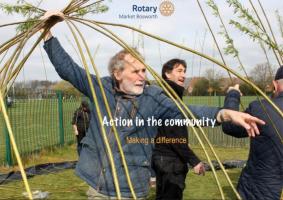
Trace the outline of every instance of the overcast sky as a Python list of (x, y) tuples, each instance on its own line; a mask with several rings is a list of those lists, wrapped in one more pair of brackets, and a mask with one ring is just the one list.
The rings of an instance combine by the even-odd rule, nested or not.
[[(138, 28), (166, 39), (186, 46), (197, 50), (220, 60), (219, 54), (215, 49), (212, 38), (199, 9), (196, 0), (171, 0), (175, 8), (174, 13), (170, 16), (163, 16), (158, 9), (163, 0), (115, 0), (109, 1), (105, 0), (105, 4), (110, 8), (107, 13), (86, 16), (85, 18), (109, 22), (126, 24)], [(161, 69), (161, 64), (172, 58), (178, 57), (186, 60), (188, 64), (187, 77), (197, 76), (203, 73), (206, 69), (213, 68), (220, 71), (225, 75), (227, 74), (219, 67), (199, 57), (171, 46), (145, 36), (141, 37), (138, 33), (122, 28), (107, 27), (109, 28), (117, 34), (129, 44), (135, 46), (139, 43), (144, 42), (144, 49), (139, 46), (141, 53), (143, 53), (147, 63), (160, 73)], [(234, 28), (228, 25), (229, 19), (234, 18), (233, 9), (228, 7), (224, 0), (215, 1), (219, 7), (225, 23), (228, 27), (230, 35), (234, 40), (235, 46), (239, 49), (240, 57), (244, 64), (245, 68), (249, 71), (257, 64), (266, 62), (265, 56), (257, 43), (253, 43), (251, 39)], [(109, 58), (122, 48), (119, 45), (97, 32), (81, 25), (78, 26), (86, 38), (93, 54), (99, 45), (95, 61), (102, 76), (108, 75), (107, 68)], [(38, 47), (26, 63), (23, 71), (19, 75), (17, 80), (45, 80), (45, 73), (44, 66), (45, 64), (47, 75), (47, 79), (53, 81), (60, 80), (49, 60), (45, 52), (43, 52), (44, 65), (40, 54), (40, 50)], [(275, 33), (278, 42), (282, 44), (282, 38), (280, 35), (278, 24), (275, 15), (275, 9), (282, 15), (283, 9), (283, 0), (261, 0)], [(52, 28), (53, 36), (56, 36), (64, 47), (75, 60), (80, 63), (79, 59), (70, 42), (74, 44), (74, 40), (65, 23), (61, 23)], [(44, 0), (40, 7), (46, 10), (62, 9), (68, 4), (67, 0)], [(215, 33), (220, 32), (218, 19), (212, 16), (210, 8), (205, 5), (205, 1), (201, 0), (207, 16)], [(3, 43), (16, 34), (15, 27), (11, 27), (0, 28), (0, 43)], [(18, 16), (11, 16), (0, 11), (0, 24), (23, 20)], [(138, 14), (147, 15), (156, 15), (155, 19), (123, 19), (118, 16), (123, 14), (128, 15), (134, 15)], [(225, 56), (227, 64), (233, 69), (241, 73), (239, 70), (237, 60), (231, 56)], [(153, 9), (149, 12), (137, 12), (132, 9), (134, 5), (140, 7), (145, 6), (157, 8), (156, 14)], [(39, 35), (38, 33), (24, 49), (24, 53), (28, 52), (32, 44)], [(218, 34), (217, 38), (222, 48), (225, 46), (224, 37)], [(276, 62), (271, 52), (268, 53), (272, 64), (276, 65)], [(246, 7), (251, 8), (247, 0), (241, 1)], [(35, 5), (37, 1), (31, 0), (27, 1)], [(10, 0), (0, 1), (3, 2), (16, 2)], [(254, 0), (255, 5), (258, 6), (257, 1)]]

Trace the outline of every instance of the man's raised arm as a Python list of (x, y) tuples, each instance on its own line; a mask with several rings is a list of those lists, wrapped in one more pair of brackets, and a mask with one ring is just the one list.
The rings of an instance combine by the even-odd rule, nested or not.
[[(84, 69), (78, 66), (64, 49), (56, 38), (53, 37), (49, 30), (44, 37), (45, 42), (44, 44), (44, 48), (47, 53), (49, 58), (58, 74), (61, 78), (69, 82), (76, 88), (81, 92), (90, 98), (90, 90), (88, 81), (86, 73)], [(64, 20), (64, 14), (59, 11), (47, 11), (41, 19), (45, 21), (45, 28), (49, 29), (57, 23)], [(92, 75), (92, 81), (94, 85), (97, 85), (96, 81), (96, 77)]]

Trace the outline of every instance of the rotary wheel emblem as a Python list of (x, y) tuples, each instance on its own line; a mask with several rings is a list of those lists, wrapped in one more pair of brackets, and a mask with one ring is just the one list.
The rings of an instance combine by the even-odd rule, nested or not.
[(173, 14), (174, 12), (174, 4), (172, 2), (168, 1), (165, 1), (161, 3), (159, 8), (160, 12), (163, 16), (169, 16)]

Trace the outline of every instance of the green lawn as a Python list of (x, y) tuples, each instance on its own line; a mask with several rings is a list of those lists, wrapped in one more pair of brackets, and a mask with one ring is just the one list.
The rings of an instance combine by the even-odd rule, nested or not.
[[(22, 156), (30, 156), (33, 152), (41, 150), (45, 148), (51, 148), (56, 145), (60, 144), (59, 126), (58, 101), (55, 97), (54, 99), (32, 100), (19, 100), (10, 108), (8, 108), (8, 112), (13, 132), (19, 151)], [(63, 117), (64, 137), (65, 143), (75, 142), (74, 141), (75, 138), (72, 129), (71, 122), (75, 109), (79, 107), (80, 101), (78, 100), (63, 100)], [(6, 149), (6, 134), (4, 126), (4, 122), (1, 114), (0, 119), (0, 166), (4, 161)]]
[[(8, 108), (8, 112), (12, 127), (13, 132), (17, 143), (18, 148), (22, 156), (25, 157), (32, 155), (34, 151), (39, 151), (45, 148), (52, 148), (60, 143), (59, 128), (58, 105), (58, 101), (56, 97), (53, 98), (38, 100), (31, 99), (17, 100), (11, 108)], [(207, 136), (213, 145), (229, 147), (248, 147), (249, 141), (246, 139), (236, 139), (222, 134), (221, 128), (206, 128)], [(74, 136), (72, 131), (71, 122), (74, 110), (80, 105), (80, 99), (63, 99), (63, 116), (64, 138), (66, 143), (70, 143), (74, 141)], [(198, 105), (219, 106), (223, 106), (224, 97), (219, 97), (209, 96), (207, 97), (184, 97), (184, 102), (191, 105)], [(4, 164), (6, 149), (6, 139), (7, 139), (4, 126), (3, 116), (0, 114), (0, 165)], [(190, 142), (193, 146), (199, 144), (199, 143), (191, 130), (190, 138)], [(255, 97), (242, 97), (243, 105), (246, 106), (251, 101), (255, 99)]]
[[(25, 167), (27, 167), (42, 163), (70, 161), (77, 159), (76, 149), (75, 145), (65, 146), (62, 148), (57, 148), (59, 141), (58, 106), (58, 102), (56, 98), (54, 99), (18, 101), (13, 107), (8, 109), (9, 114), (17, 144), (21, 154)], [(37, 176), (28, 180), (33, 191), (38, 190), (50, 192), (50, 199), (86, 199), (85, 191), (89, 187), (75, 175), (73, 170), (65, 170), (58, 173)], [(248, 139), (237, 139), (227, 136), (222, 133), (220, 128), (206, 128), (208, 138), (214, 146), (218, 146), (215, 150), (221, 160), (240, 159), (246, 159), (248, 152)], [(211, 172), (207, 172), (205, 177), (195, 175), (190, 172), (187, 178), (186, 187), (184, 194), (185, 199), (219, 199), (220, 197), (215, 181)], [(64, 134), (65, 142), (68, 143), (74, 141), (74, 135), (73, 135), (70, 122), (74, 111), (79, 105), (80, 101), (76, 100), (63, 100), (63, 114)], [(0, 186), (0, 199), (18, 199), (22, 197), (22, 194), (25, 190), (22, 181), (16, 181)], [(199, 104), (213, 106), (222, 105), (224, 97), (186, 97), (184, 101), (190, 104)], [(0, 129), (2, 134), (0, 134), (0, 167), (0, 173), (5, 173), (13, 169), (18, 171), (17, 167), (11, 168), (5, 168), (2, 163), (5, 157), (5, 136), (3, 119), (0, 119)], [(189, 140), (193, 147), (195, 152), (199, 155), (202, 160), (206, 160), (204, 154), (199, 146), (195, 146), (198, 142), (191, 130)], [(220, 171), (219, 170), (220, 179), (224, 191), (227, 198), (235, 199), (231, 190)], [(227, 171), (235, 185), (236, 185), (240, 172), (239, 168)], [(249, 102), (255, 97), (246, 97), (243, 102), (245, 106)], [(154, 189), (152, 189), (148, 199), (154, 199)], [(223, 148), (223, 146), (230, 147), (239, 147), (237, 148)]]
[[(86, 199), (86, 194), (84, 193), (88, 190), (88, 185), (76, 176), (74, 174), (74, 170), (66, 170), (59, 173), (38, 176), (28, 180), (33, 191), (38, 190), (43, 191), (47, 191), (50, 193), (49, 198), (52, 199)], [(187, 178), (186, 183), (186, 188), (184, 192), (184, 199), (220, 199), (221, 197), (214, 178), (211, 172), (207, 172), (205, 176), (198, 176), (190, 172)], [(7, 184), (0, 187), (1, 194), (0, 199), (17, 199), (21, 198), (24, 191), (23, 183), (19, 181)], [(218, 172), (223, 191), (227, 199), (235, 199), (235, 195), (233, 194), (232, 190), (225, 180), (223, 176), (220, 172)], [(232, 180), (235, 186), (236, 185), (241, 169), (234, 169), (232, 170), (228, 170), (228, 173)], [(154, 199), (155, 194), (155, 190), (151, 189), (148, 199)]]
[[(74, 175), (74, 170), (65, 170), (58, 173), (37, 176), (28, 180), (33, 191), (38, 190), (50, 192), (49, 199), (86, 199), (85, 193), (88, 188), (87, 184)], [(205, 176), (198, 176), (190, 172), (186, 181), (186, 188), (184, 192), (184, 199), (219, 199), (220, 195), (213, 176), (211, 172), (207, 172)], [(77, 158), (75, 145), (72, 145), (54, 149), (51, 151), (45, 151), (38, 154), (33, 158), (26, 161), (26, 167), (36, 164), (51, 162), (59, 162), (69, 160), (76, 160)], [(15, 181), (1, 186), (0, 187), (0, 199), (19, 199), (25, 190), (22, 181)], [(247, 159), (248, 149), (244, 148), (221, 148), (217, 147), (215, 150), (221, 160), (240, 159)], [(227, 199), (236, 199), (232, 191), (224, 177), (222, 172), (218, 171), (220, 181), (224, 192)], [(235, 186), (236, 185), (241, 169), (232, 169), (227, 171)], [(200, 147), (194, 145), (193, 150), (199, 155), (201, 159), (205, 160), (205, 158)], [(154, 199), (155, 190), (151, 189), (148, 199)], [(0, 168), (0, 173), (7, 172), (8, 168)]]

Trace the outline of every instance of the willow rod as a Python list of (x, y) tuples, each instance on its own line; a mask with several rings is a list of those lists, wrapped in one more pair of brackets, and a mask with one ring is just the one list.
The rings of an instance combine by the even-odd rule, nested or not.
[[(111, 111), (107, 98), (105, 94), (104, 88), (100, 78), (100, 76), (95, 64), (94, 61), (93, 57), (92, 57), (88, 46), (82, 34), (79, 30), (75, 25), (74, 23), (70, 21), (75, 28), (76, 30), (79, 34), (84, 44), (86, 50), (96, 75), (99, 87), (103, 98), (104, 104), (106, 108), (108, 115), (109, 116), (111, 121), (113, 121), (113, 117)], [(118, 132), (115, 125), (113, 126), (112, 126), (115, 138), (117, 143), (121, 158), (124, 168), (128, 184), (133, 198), (135, 199), (137, 198), (135, 192), (134, 193), (134, 188), (131, 180), (129, 174), (128, 166), (126, 161), (125, 157), (121, 143)]]
[[(2, 71), (4, 74), (3, 75), (1, 78), (1, 82), (0, 84), (1, 88), (6, 88), (6, 85), (7, 83), (10, 79), (11, 71), (12, 71), (19, 56), (24, 46), (27, 42), (28, 40), (32, 35), (30, 34), (32, 31), (32, 29), (29, 30), (24, 33), (26, 34), (23, 34), (23, 39), (19, 41), (19, 43), (17, 47), (14, 52), (5, 64), (4, 67), (1, 69), (1, 73), (2, 75)], [(7, 74), (8, 71), (8, 79), (6, 80), (5, 81)], [(2, 70), (3, 69), (4, 69), (4, 73)]]
[[(199, 1), (200, 0), (197, 0), (197, 3), (201, 11), (202, 15), (203, 16), (206, 23), (209, 29), (214, 41), (214, 43), (216, 46), (222, 61), (225, 66), (226, 64), (226, 63), (222, 52), (218, 43), (218, 41), (217, 41), (213, 31), (209, 23), (207, 18), (201, 5)], [(228, 70), (226, 70), (228, 74), (232, 84), (234, 85), (234, 82), (230, 73)], [(241, 101), (240, 103), (242, 108), (244, 111), (244, 107)]]
[[(267, 97), (265, 93), (260, 90), (256, 85), (249, 80), (243, 77), (238, 73), (222, 63), (215, 59), (209, 56), (203, 54), (197, 51), (192, 49), (178, 44), (165, 39), (160, 37), (138, 29), (137, 28), (121, 24), (112, 23), (97, 21), (93, 20), (89, 20), (83, 19), (90, 22), (98, 23), (99, 24), (112, 26), (123, 27), (128, 29), (132, 29), (143, 34), (147, 36), (161, 41), (171, 45), (185, 50), (195, 54), (199, 56), (203, 57), (208, 60), (218, 65), (226, 70), (227, 70), (232, 74), (236, 76), (244, 82), (251, 86), (260, 94), (266, 99), (268, 103), (272, 105), (272, 106), (281, 117), (283, 118), (283, 114), (281, 110)], [(78, 18), (72, 18), (75, 19), (80, 19)], [(281, 138), (282, 142), (283, 142), (283, 141)]]
[[(211, 0), (211, 4), (212, 3), (216, 6), (217, 10), (217, 17), (218, 17), (223, 28), (225, 32), (229, 38), (230, 39), (232, 38), (230, 37), (227, 29), (225, 25), (221, 15), (220, 14), (217, 6), (213, 0)], [(248, 75), (245, 69), (239, 56), (238, 53), (234, 56), (236, 56), (238, 63), (239, 63), (241, 68), (245, 74), (248, 80)], [(236, 50), (236, 49), (233, 43), (233, 39), (231, 44), (232, 46), (232, 48)], [(283, 118), (283, 115), (282, 116)]]
[[(7, 55), (8, 53), (8, 50), (6, 50), (5, 54), (3, 55), (3, 57), (1, 58), (0, 63), (1, 64)], [(1, 71), (0, 71), (0, 74), (1, 74)], [(2, 70), (2, 69), (1, 69)]]
[[(197, 3), (201, 11), (202, 15), (203, 16), (206, 23), (208, 27), (213, 38), (215, 44), (217, 48), (222, 61), (225, 66), (226, 64), (226, 63), (224, 59), (224, 57), (217, 41), (215, 36), (209, 23), (206, 16), (200, 3), (199, 0), (197, 0)], [(231, 75), (229, 71), (227, 71), (228, 74), (231, 80), (232, 80), (232, 79)]]
[(79, 0), (81, 1), (77, 1), (73, 4), (75, 5), (70, 6), (66, 11), (65, 9), (63, 13), (67, 15), (71, 13), (82, 5), (88, 2), (90, 0)]
[[(9, 74), (8, 75), (8, 79), (4, 82), (4, 86), (6, 86), (11, 79), (16, 75), (17, 77), (17, 75), (23, 66), (26, 61), (33, 51), (37, 45), (40, 41), (39, 38), (36, 43), (34, 44), (36, 45), (33, 45), (32, 49), (29, 53), (22, 61), (14, 71), (12, 74), (12, 69), (11, 69)], [(36, 28), (38, 27), (35, 26), (40, 25), (43, 23), (41, 22), (38, 24), (34, 26), (35, 30), (34, 31), (30, 30), (26, 32), (26, 34), (24, 38), (20, 43), (21, 45), (22, 43), (22, 42), (26, 40), (27, 41), (32, 35), (36, 33)], [(9, 90), (5, 91), (8, 92), (8, 91)], [(22, 50), (21, 48), (20, 51)], [(42, 35), (41, 36), (42, 38)]]
[[(43, 21), (40, 21), (40, 22), (36, 24), (31, 28), (28, 30), (23, 32), (0, 45), (0, 55), (5, 51), (14, 45), (20, 42), (23, 38), (30, 37), (40, 30), (42, 27), (42, 25)], [(26, 35), (28, 33), (31, 35)]]
[[(217, 6), (213, 0), (212, 0), (209, 2), (214, 4), (214, 8), (212, 5), (209, 6), (217, 12), (217, 15), (220, 20), (221, 23), (228, 38), (232, 38), (229, 35), (228, 31), (225, 25), (221, 15)], [(247, 80), (248, 79), (248, 75), (244, 67), (240, 58), (239, 54), (237, 52), (236, 57), (237, 59), (246, 76)], [(253, 89), (261, 105), (261, 106), (267, 115), (268, 115), (269, 119), (271, 119), (268, 113), (267, 113), (265, 108), (260, 99), (258, 94), (255, 89), (255, 87), (253, 87)], [(281, 141), (281, 143), (283, 143), (283, 139), (279, 132), (278, 131), (276, 132), (278, 136)], [(262, 24), (262, 27), (257, 27), (259, 28), (264, 32), (266, 32), (264, 27)], [(233, 46), (232, 48), (236, 50), (235, 46), (234, 45), (232, 41), (231, 45)], [(273, 103), (268, 97), (266, 100), (270, 100)], [(275, 130), (277, 130), (276, 126), (275, 128), (274, 126)], [(276, 57), (276, 53), (274, 51), (275, 55)], [(280, 64), (279, 60), (278, 61)], [(279, 110), (281, 111), (280, 108)], [(256, 13), (256, 10), (255, 11)], [(260, 21), (260, 18), (259, 19)]]
[[(98, 104), (98, 101), (95, 90), (93, 86), (92, 80), (90, 74), (85, 57), (84, 56), (81, 46), (75, 33), (68, 21), (66, 21), (67, 24), (73, 35), (77, 45), (79, 49), (80, 55), (82, 59), (86, 73), (91, 92), (93, 99), (97, 112), (97, 114), (99, 121), (100, 124), (103, 124), (102, 114), (100, 108)], [(101, 130), (103, 141), (104, 139), (104, 144), (105, 144), (111, 168), (113, 177), (115, 189), (116, 189), (117, 197), (119, 199), (121, 199), (121, 196), (119, 184), (115, 163), (113, 157), (112, 151), (110, 146), (104, 126), (101, 126)]]
[[(171, 98), (182, 112), (188, 120), (188, 116), (183, 112), (181, 107), (177, 105), (181, 104), (193, 119), (196, 119), (194, 115), (193, 114), (182, 101), (172, 88), (168, 85), (165, 80), (160, 77), (150, 66), (145, 63), (144, 62), (142, 58), (141, 58), (130, 48), (120, 39), (112, 32), (106, 29), (105, 30), (107, 31), (115, 37), (117, 37), (121, 43), (122, 42), (124, 46), (125, 44), (126, 49), (130, 51), (137, 58), (143, 63), (158, 82), (164, 90), (169, 97), (171, 97)], [(221, 169), (224, 170), (224, 173), (228, 181), (236, 195), (239, 199), (241, 199), (239, 194), (237, 192), (223, 166), (220, 160), (216, 154), (212, 146), (204, 132), (202, 128), (200, 127), (199, 127), (205, 139), (214, 155), (219, 163), (220, 166), (222, 166)], [(224, 195), (218, 179), (216, 173), (215, 169), (207, 153), (207, 157), (215, 177), (222, 199), (224, 199)], [(200, 138), (197, 134), (196, 130), (194, 130), (200, 143), (203, 144)], [(100, 27), (104, 29), (104, 27), (98, 26)], [(177, 101), (175, 99), (176, 97)]]
[[(258, 2), (263, 13), (269, 28), (275, 43), (277, 47), (278, 47), (277, 43), (278, 44), (275, 37), (272, 29), (268, 18), (262, 5), (260, 0), (258, 0)], [(281, 61), (283, 64), (283, 60), (282, 56), (283, 56), (281, 51), (278, 49), (278, 52), (280, 56)]]
[(15, 154), (17, 162), (19, 166), (22, 178), (23, 178), (24, 185), (28, 194), (28, 198), (32, 200), (33, 199), (30, 187), (28, 183), (26, 174), (23, 166), (19, 152), (16, 144), (14, 136), (12, 130), (11, 125), (7, 112), (3, 98), (2, 91), (0, 91), (0, 103), (2, 111), (2, 112), (5, 122), (7, 126), (9, 137)]
[[(11, 85), (13, 84), (19, 73), (23, 67), (25, 63), (32, 53), (38, 44), (39, 44), (43, 37), (46, 32), (44, 31), (37, 40), (34, 44), (31, 49), (28, 53), (21, 61), (17, 66), (15, 70), (13, 72), (9, 79), (11, 83)], [(6, 91), (7, 91), (6, 94), (9, 90), (9, 87)]]
[(94, 5), (104, 1), (105, 0), (101, 0), (97, 1), (93, 3), (87, 5), (83, 7), (78, 8), (72, 11), (73, 13), (83, 9), (87, 9), (86, 8)]
[[(249, 0), (249, 2), (252, 7), (252, 10), (253, 8), (255, 14), (256, 14), (258, 21), (259, 21), (262, 28), (266, 35), (269, 42), (272, 43), (272, 42), (274, 43), (277, 48), (278, 46), (278, 44), (273, 34), (272, 28), (271, 30), (270, 28), (273, 38), (274, 41), (272, 41), (268, 34), (266, 29), (263, 23), (262, 22), (262, 21), (253, 3), (251, 0)], [(277, 60), (279, 65), (281, 65), (283, 61), (281, 56), (279, 56), (279, 59), (278, 56), (274, 48), (272, 48), (272, 50), (276, 59)], [(279, 54), (280, 55), (280, 52), (278, 52)]]
[(23, 39), (23, 37), (26, 32), (24, 32), (10, 39), (4, 43), (0, 45), (0, 55), (8, 49), (16, 44)]
[(22, 21), (10, 23), (0, 25), (0, 28), (8, 26), (17, 25), (30, 22), (36, 22), (41, 20), (38, 19), (34, 19), (30, 20)]
[[(114, 41), (126, 49), (135, 57), (141, 62), (145, 65), (150, 72), (155, 78), (159, 83), (165, 91), (168, 96), (172, 99), (179, 109), (187, 119), (188, 117), (184, 111), (182, 109), (179, 104), (172, 96), (168, 91), (162, 84), (159, 79), (158, 75), (152, 70), (150, 66), (149, 66), (134, 52), (133, 52), (131, 48), (130, 48), (121, 40), (111, 32), (109, 33), (114, 35), (114, 37), (112, 36), (110, 36), (94, 27), (91, 26), (83, 22), (80, 22), (87, 25), (99, 32), (100, 32), (108, 37), (109, 37)], [(224, 194), (217, 176), (216, 173), (215, 169), (208, 154), (207, 153), (205, 148), (198, 134), (194, 128), (195, 127), (192, 127), (197, 138), (198, 138), (201, 145), (204, 150), (205, 153), (212, 170), (218, 186), (220, 192), (223, 199), (224, 199)], [(168, 84), (167, 85), (167, 86), (170, 91), (170, 89), (172, 90)], [(189, 112), (193, 118), (194, 118), (193, 114), (189, 111)], [(171, 92), (174, 93), (174, 92), (175, 91)], [(183, 102), (180, 103), (183, 104)], [(185, 104), (184, 106), (186, 107)], [(99, 26), (98, 24), (97, 26)], [(165, 84), (166, 86), (166, 83)]]

